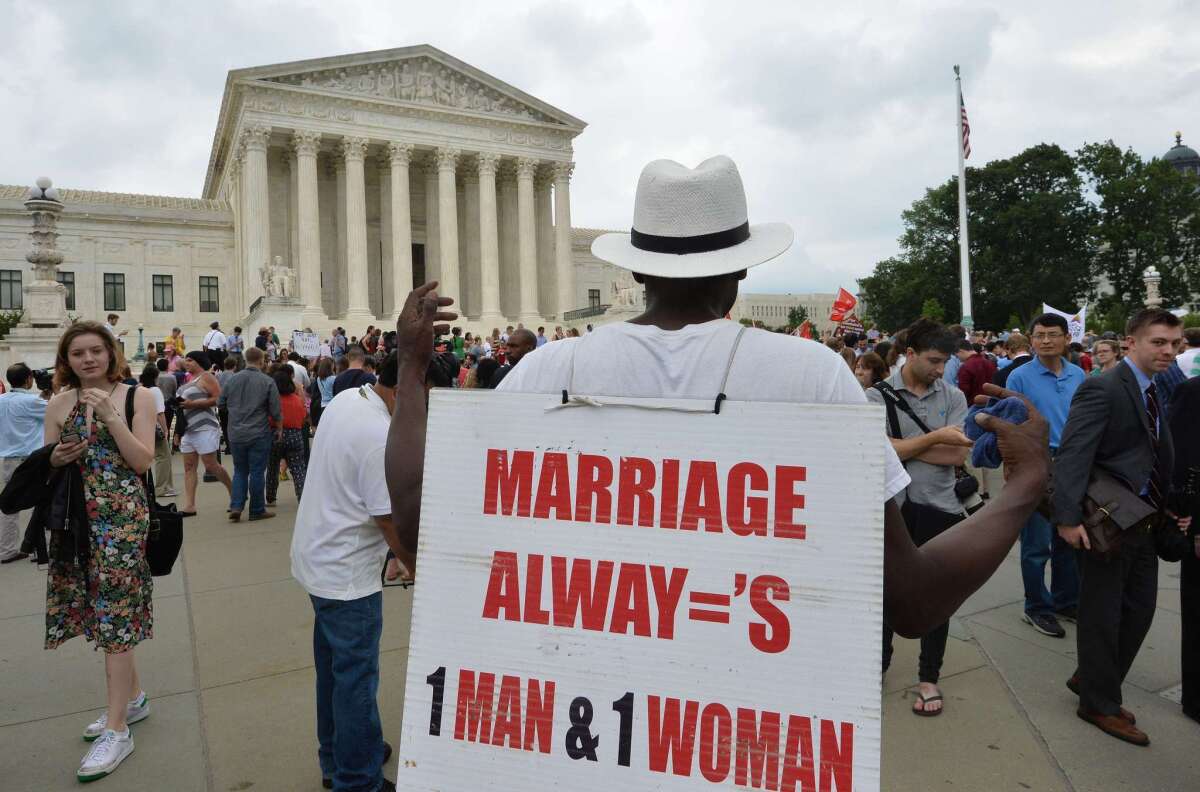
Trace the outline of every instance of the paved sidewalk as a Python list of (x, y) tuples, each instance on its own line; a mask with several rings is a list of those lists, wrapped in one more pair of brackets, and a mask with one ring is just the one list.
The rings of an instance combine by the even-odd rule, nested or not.
[[(155, 638), (138, 649), (138, 666), (152, 702), (152, 717), (133, 727), (137, 748), (115, 775), (96, 783), (95, 789), (232, 792), (236, 790), (321, 790), (316, 758), (311, 650), (312, 613), (307, 596), (290, 576), (288, 553), (296, 504), (290, 482), (281, 482), (278, 517), (266, 522), (231, 524), (224, 519), (225, 495), (220, 484), (201, 484), (200, 515), (185, 522), (187, 537), (180, 561), (171, 577), (155, 579)], [(942, 685), (947, 712), (934, 719), (910, 715), (918, 642), (897, 639), (893, 665), (884, 680), (883, 788), (890, 792), (1036, 790), (1184, 792), (1200, 788), (1200, 725), (1183, 717), (1166, 695), (1179, 683), (1178, 567), (1163, 564), (1159, 607), (1154, 626), (1126, 686), (1126, 701), (1154, 742), (1149, 749), (1135, 748), (1108, 737), (1074, 717), (1075, 699), (1063, 685), (1074, 664), (1074, 628), (1063, 641), (1042, 636), (1020, 621), (1021, 578), (1015, 552), (995, 577), (965, 605), (952, 627)], [(45, 572), (23, 562), (0, 569), (0, 790), (39, 792), (79, 789), (74, 773), (87, 747), (79, 734), (104, 704), (103, 659), (79, 638), (52, 652), (43, 651)], [(395, 744), (399, 740), (411, 599), (408, 590), (385, 589), (385, 623), (382, 643), (380, 701), (385, 736)]]

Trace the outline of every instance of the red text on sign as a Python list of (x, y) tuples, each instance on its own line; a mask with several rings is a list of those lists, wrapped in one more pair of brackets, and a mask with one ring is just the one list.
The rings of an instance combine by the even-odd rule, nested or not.
[(503, 674), (497, 694), (495, 674), (462, 669), (459, 673), (454, 739), (545, 753), (551, 752), (555, 684), (552, 680), (543, 683), (530, 678), (524, 686), (520, 677)]
[(853, 750), (854, 724), (794, 715), (787, 716), (785, 732), (781, 713), (740, 708), (733, 714), (722, 704), (712, 702), (702, 707), (698, 701), (647, 696), (648, 754), (650, 771), (690, 777), (694, 767), (709, 782), (723, 783), (732, 772), (734, 784), (780, 792), (850, 792), (853, 788)]
[(577, 453), (573, 470), (568, 453), (524, 450), (487, 449), (483, 514), (646, 527), (658, 526), (686, 531), (729, 532), (739, 536), (772, 536), (804, 540), (807, 526), (796, 520), (796, 512), (805, 508), (805, 496), (796, 487), (807, 480), (805, 466), (775, 465), (773, 482), (766, 469), (754, 462), (736, 462), (722, 478), (714, 461), (622, 457), (616, 460), (603, 455)]

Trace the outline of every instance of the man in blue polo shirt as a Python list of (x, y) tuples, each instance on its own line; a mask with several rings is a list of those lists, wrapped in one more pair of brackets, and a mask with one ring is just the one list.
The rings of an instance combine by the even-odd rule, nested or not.
[[(1072, 548), (1059, 537), (1049, 522), (1035, 510), (1021, 532), (1021, 564), (1025, 595), (1023, 620), (1040, 632), (1055, 637), (1065, 637), (1065, 631), (1059, 622), (1061, 618), (1072, 622), (1076, 620), (1079, 586), (1078, 570)], [(1030, 333), (1036, 356), (1026, 364), (1013, 370), (1007, 381), (1007, 387), (1026, 396), (1041, 413), (1049, 424), (1050, 455), (1056, 454), (1071, 402), (1076, 390), (1087, 378), (1083, 370), (1066, 359), (1065, 355), (1070, 338), (1066, 318), (1048, 313), (1034, 319)], [(1047, 559), (1051, 565), (1051, 589), (1047, 590), (1044, 578)]]

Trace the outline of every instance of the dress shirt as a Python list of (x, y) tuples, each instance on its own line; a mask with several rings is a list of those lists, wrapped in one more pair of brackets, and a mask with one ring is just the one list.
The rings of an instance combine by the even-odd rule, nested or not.
[(43, 446), (44, 421), (47, 402), (43, 400), (33, 391), (22, 389), (16, 389), (0, 395), (0, 458), (23, 458), (29, 456)]

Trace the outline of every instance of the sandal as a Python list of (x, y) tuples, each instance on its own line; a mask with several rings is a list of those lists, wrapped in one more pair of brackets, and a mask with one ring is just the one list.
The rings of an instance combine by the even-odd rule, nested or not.
[(943, 702), (943, 696), (939, 694), (934, 696), (926, 697), (919, 693), (917, 693), (917, 700), (921, 705), (922, 709), (918, 709), (914, 706), (912, 709), (913, 714), (922, 717), (935, 717), (941, 715), (944, 710), (944, 706), (932, 711), (928, 711), (924, 709), (929, 703), (936, 702)]
[(193, 511), (180, 510), (178, 513), (181, 517), (187, 517), (196, 516), (197, 512)]

